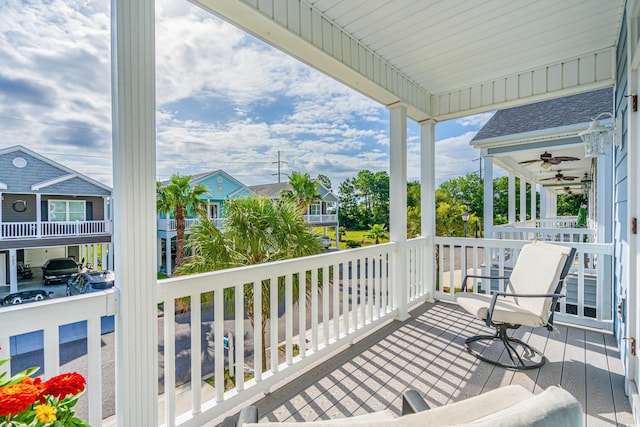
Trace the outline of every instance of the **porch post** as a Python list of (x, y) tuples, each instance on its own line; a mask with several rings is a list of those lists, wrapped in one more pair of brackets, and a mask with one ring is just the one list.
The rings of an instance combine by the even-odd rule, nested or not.
[(435, 260), (435, 191), (436, 187), (435, 182), (435, 120), (425, 120), (420, 123), (421, 159), (421, 235), (427, 238), (424, 265), (425, 265), (424, 280), (426, 281), (429, 292), (426, 298), (430, 301), (434, 301), (436, 279)]
[(520, 222), (524, 222), (527, 220), (526, 217), (527, 212), (526, 195), (526, 182), (523, 177), (520, 177), (520, 197), (519, 218)]
[(398, 311), (396, 319), (405, 321), (408, 317), (408, 302), (406, 260), (405, 252), (407, 231), (407, 220), (406, 216), (407, 206), (406, 182), (407, 178), (407, 106), (399, 102), (388, 106), (390, 113), (390, 232), (390, 240), (397, 244), (393, 266), (393, 284), (395, 292), (394, 297)]
[(541, 185), (540, 198), (540, 211), (539, 216), (541, 220), (547, 218), (547, 199), (548, 201), (547, 191), (545, 187)]
[(118, 276), (116, 286), (119, 292), (119, 305), (116, 316), (116, 426), (158, 426), (158, 358), (156, 262), (156, 225), (155, 174), (156, 170), (155, 95), (155, 23), (154, 0), (112, 0), (112, 99), (114, 190), (114, 244), (115, 266)]
[(167, 276), (171, 276), (172, 272), (172, 264), (171, 266), (172, 256), (171, 238), (168, 234), (169, 232), (167, 231), (167, 236), (165, 239), (165, 273)]
[(40, 193), (36, 193), (35, 197), (36, 197), (35, 205), (36, 215), (36, 223), (37, 221), (36, 230), (36, 235), (38, 238), (42, 236), (42, 224), (41, 195)]
[(10, 288), (9, 292), (12, 293), (18, 292), (18, 286), (17, 263), (17, 249), (9, 249), (9, 279)]
[(516, 221), (516, 204), (515, 181), (515, 172), (510, 171), (508, 177), (508, 223), (513, 225)]
[(532, 181), (531, 186), (531, 204), (530, 208), (531, 212), (530, 218), (534, 221), (536, 220), (536, 210), (537, 202), (536, 183)]
[(484, 218), (484, 238), (492, 238), (493, 218), (494, 214), (493, 195), (493, 161), (491, 157), (483, 157), (484, 165), (484, 210), (483, 214)]

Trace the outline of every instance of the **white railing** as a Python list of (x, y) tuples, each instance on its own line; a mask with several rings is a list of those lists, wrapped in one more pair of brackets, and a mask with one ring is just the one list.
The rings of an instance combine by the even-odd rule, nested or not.
[(337, 223), (337, 214), (317, 214), (315, 215), (304, 215), (303, 217), (304, 221), (310, 224), (327, 223)]
[[(374, 328), (395, 314), (394, 287), (391, 273), (394, 267), (394, 242), (375, 246), (247, 267), (163, 280), (158, 283), (159, 302), (164, 308), (164, 389), (170, 391), (176, 388), (175, 368), (176, 364), (175, 306), (183, 306), (185, 301), (210, 301), (189, 311), (191, 328), (188, 349), (180, 349), (180, 355), (189, 354), (191, 371), (191, 411), (176, 414), (176, 397), (174, 393), (165, 393), (165, 425), (198, 426), (232, 408), (237, 407), (248, 398), (268, 389), (288, 376)], [(252, 372), (253, 378), (245, 381), (242, 375), (236, 375), (232, 390), (224, 390), (225, 353), (224, 338), (229, 333), (236, 337), (234, 358), (236, 370)], [(211, 376), (215, 383), (214, 399), (202, 403), (202, 376)], [(209, 340), (202, 342), (202, 317), (212, 307), (212, 333)], [(203, 361), (200, 354), (213, 355), (212, 372), (202, 372)], [(245, 348), (244, 336), (252, 333), (251, 348)], [(261, 326), (264, 322), (266, 335), (263, 343)]]
[(592, 229), (582, 228), (532, 228), (520, 227), (502, 226), (500, 227), (494, 227), (492, 234), (493, 239), (528, 240), (539, 240), (548, 241), (569, 242), (594, 243), (596, 238), (596, 231)]
[(111, 234), (111, 221), (97, 220), (93, 221), (68, 221), (60, 222), (56, 221), (30, 222), (7, 222), (1, 223), (0, 232), (0, 239), (48, 238), (55, 237), (85, 236), (94, 235), (106, 235)]
[[(17, 335), (33, 333), (43, 331), (41, 345), (44, 350), (44, 365), (37, 375), (44, 375), (44, 379), (60, 374), (60, 366), (60, 326), (86, 321), (87, 341), (87, 392), (80, 399), (87, 399), (88, 414), (80, 414), (90, 425), (97, 426), (102, 424), (102, 367), (103, 363), (101, 353), (101, 320), (103, 316), (111, 316), (115, 314), (117, 289), (83, 295), (0, 308), (0, 360), (9, 358), (12, 353), (12, 338), (15, 342)], [(11, 372), (10, 362), (0, 366), (0, 372)]]
[[(567, 323), (596, 327), (611, 331), (613, 327), (613, 308), (612, 267), (613, 244), (572, 243), (556, 242), (560, 244), (577, 248), (576, 260), (566, 280), (565, 292), (567, 296), (559, 301), (559, 312), (556, 318)], [(437, 254), (436, 297), (453, 301), (456, 293), (461, 291), (462, 281), (465, 274), (473, 274), (501, 276), (509, 273), (515, 263), (520, 249), (529, 241), (512, 240), (474, 239), (437, 237), (435, 241)], [(504, 281), (483, 279), (467, 283), (470, 287), (469, 291), (484, 293), (500, 289), (505, 285)]]
[[(159, 218), (157, 221), (157, 227), (159, 231), (171, 231), (175, 232), (177, 230), (176, 221), (175, 219), (171, 219)], [(188, 232), (190, 228), (194, 225), (198, 223), (199, 219), (197, 218), (186, 218), (185, 221), (185, 231)], [(213, 218), (211, 220), (216, 227), (222, 228), (223, 224), (223, 218)]]

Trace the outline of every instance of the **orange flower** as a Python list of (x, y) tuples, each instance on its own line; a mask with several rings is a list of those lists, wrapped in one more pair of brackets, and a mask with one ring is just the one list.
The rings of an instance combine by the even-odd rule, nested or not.
[(75, 372), (63, 374), (51, 378), (44, 383), (46, 387), (46, 394), (48, 394), (61, 399), (69, 395), (74, 395), (84, 390), (85, 388), (86, 382), (83, 376)]
[(29, 405), (33, 404), (38, 399), (40, 394), (38, 388), (29, 384), (19, 383), (0, 387), (0, 416), (6, 416), (11, 414), (15, 415), (28, 409)]

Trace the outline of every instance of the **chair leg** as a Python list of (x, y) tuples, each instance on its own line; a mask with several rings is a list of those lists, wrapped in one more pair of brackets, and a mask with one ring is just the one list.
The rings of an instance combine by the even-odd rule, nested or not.
[[(488, 363), (508, 369), (519, 370), (527, 370), (541, 368), (546, 362), (546, 357), (540, 352), (521, 340), (511, 337), (507, 333), (509, 327), (504, 325), (497, 325), (497, 330), (495, 335), (479, 335), (467, 338), (465, 341), (467, 351), (479, 359)], [(503, 344), (511, 363), (505, 363), (483, 356), (482, 352), (473, 348), (472, 343), (477, 342), (485, 342), (488, 346), (493, 341), (499, 341)], [(540, 358), (539, 362), (529, 361), (530, 357), (522, 357), (525, 356), (533, 356), (537, 354)], [(521, 353), (515, 348), (514, 344), (522, 347)]]

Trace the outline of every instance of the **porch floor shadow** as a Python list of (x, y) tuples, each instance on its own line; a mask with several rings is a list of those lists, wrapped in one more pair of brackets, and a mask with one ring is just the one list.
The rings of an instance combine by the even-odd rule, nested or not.
[(465, 350), (464, 338), (481, 333), (493, 333), (490, 329), (455, 304), (439, 302), (434, 304), (423, 304), (411, 312), (411, 318), (404, 322), (392, 322), (333, 356), (286, 385), (277, 389), (256, 402), (261, 421), (309, 421), (339, 418), (382, 410), (387, 408), (399, 415), (401, 410), (401, 393), (408, 388), (416, 389), (432, 407), (445, 405), (509, 384), (518, 384), (537, 394), (551, 385), (559, 385), (573, 394), (580, 402), (586, 412), (586, 426), (633, 425), (630, 405), (624, 391), (624, 376), (615, 338), (609, 334), (560, 325), (554, 333), (544, 329), (523, 327), (515, 331), (516, 335), (546, 355), (548, 361), (541, 369), (516, 372), (491, 365), (477, 359)]

